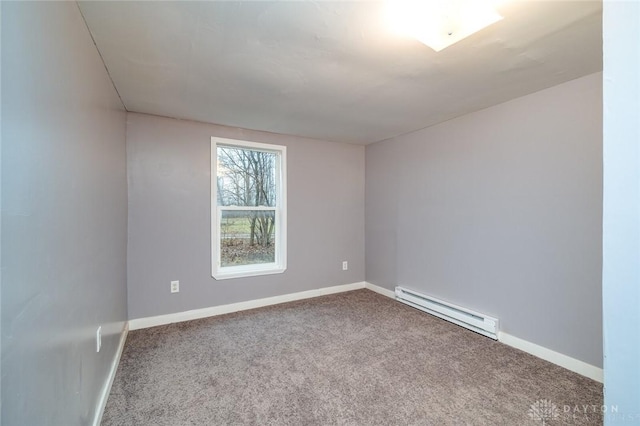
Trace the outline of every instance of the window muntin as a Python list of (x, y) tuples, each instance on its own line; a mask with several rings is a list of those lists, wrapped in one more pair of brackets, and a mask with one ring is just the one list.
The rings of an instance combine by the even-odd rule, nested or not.
[(212, 276), (217, 279), (223, 279), (285, 272), (286, 267), (286, 147), (212, 137)]

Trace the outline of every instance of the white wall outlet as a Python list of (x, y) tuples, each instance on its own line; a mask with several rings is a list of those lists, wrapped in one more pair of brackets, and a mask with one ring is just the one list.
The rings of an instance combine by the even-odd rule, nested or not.
[(96, 332), (96, 352), (100, 352), (101, 346), (101, 326), (99, 326)]
[(175, 281), (171, 281), (171, 285), (170, 287), (171, 293), (175, 293), (179, 292), (179, 281), (177, 280)]
[(343, 261), (342, 264), (342, 270), (348, 270), (348, 261)]

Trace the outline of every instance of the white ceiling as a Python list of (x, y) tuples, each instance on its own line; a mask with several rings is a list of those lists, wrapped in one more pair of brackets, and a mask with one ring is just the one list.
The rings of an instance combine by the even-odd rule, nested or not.
[(509, 1), (498, 9), (505, 19), (438, 53), (416, 41), (391, 34), (383, 18), (382, 2), (356, 1), (326, 2), (322, 1), (194, 2), (94, 1), (80, 2), (81, 10), (126, 108), (131, 111), (328, 140), (365, 144), (387, 139), (598, 71), (602, 69), (601, 1)]

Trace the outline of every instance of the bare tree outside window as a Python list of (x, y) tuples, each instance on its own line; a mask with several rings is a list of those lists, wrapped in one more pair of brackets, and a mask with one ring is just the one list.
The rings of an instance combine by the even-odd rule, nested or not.
[(275, 232), (276, 220), (275, 213), (277, 190), (276, 186), (278, 154), (273, 152), (223, 146), (217, 146), (217, 205), (224, 207), (240, 207), (241, 209), (221, 209), (220, 228), (220, 261), (222, 266), (244, 265), (275, 262)]

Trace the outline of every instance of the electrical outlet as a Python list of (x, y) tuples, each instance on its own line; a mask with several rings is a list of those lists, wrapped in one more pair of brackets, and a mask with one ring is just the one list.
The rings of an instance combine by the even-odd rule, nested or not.
[(101, 326), (99, 326), (96, 332), (96, 352), (100, 352), (101, 346)]
[(342, 270), (348, 270), (348, 261), (343, 261), (342, 264)]
[(179, 281), (177, 280), (175, 281), (171, 281), (171, 285), (170, 287), (171, 293), (175, 293), (179, 292)]

